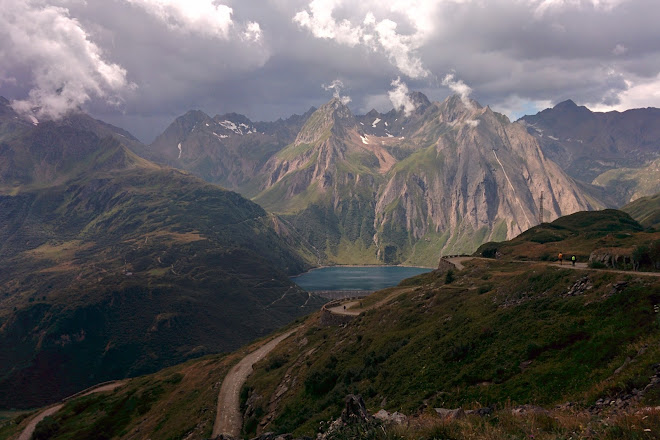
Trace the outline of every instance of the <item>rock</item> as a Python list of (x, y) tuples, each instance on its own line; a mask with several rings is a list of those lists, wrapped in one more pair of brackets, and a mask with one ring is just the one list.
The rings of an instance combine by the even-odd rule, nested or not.
[(533, 405), (522, 405), (512, 409), (512, 415), (538, 414), (549, 414), (547, 410), (541, 407)]
[(403, 414), (398, 412), (390, 413), (383, 409), (379, 410), (373, 417), (384, 422), (388, 422), (398, 424), (405, 424), (407, 421), (407, 417)]
[(484, 407), (476, 410), (471, 410), (465, 411), (466, 416), (467, 415), (476, 415), (482, 417), (491, 416), (494, 410), (490, 407)]
[(266, 432), (250, 440), (313, 440), (309, 437), (294, 438), (292, 434), (286, 433), (288, 434), (275, 434), (271, 432)]
[(437, 269), (442, 272), (447, 272), (445, 271), (451, 270), (456, 271), (457, 269), (456, 265), (453, 263), (444, 258), (441, 258), (439, 262), (438, 267)]
[(372, 418), (367, 411), (366, 406), (361, 396), (357, 395), (350, 394), (346, 396), (345, 403), (345, 407), (341, 414), (341, 418), (344, 422), (348, 423), (358, 421), (367, 421)]
[(437, 414), (442, 418), (448, 420), (452, 420), (461, 419), (465, 417), (466, 415), (465, 411), (461, 408), (454, 409), (434, 408)]

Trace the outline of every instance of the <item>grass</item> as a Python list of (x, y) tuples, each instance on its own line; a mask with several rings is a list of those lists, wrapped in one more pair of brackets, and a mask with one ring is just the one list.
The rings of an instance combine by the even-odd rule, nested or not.
[(621, 209), (629, 214), (647, 228), (651, 228), (655, 230), (660, 230), (660, 193), (653, 196), (645, 197), (640, 198), (628, 204)]
[[(7, 355), (0, 362), (0, 407), (36, 407), (104, 380), (144, 374), (207, 353), (231, 350), (290, 321), (306, 309), (298, 307), (309, 298), (289, 281), (288, 275), (304, 271), (309, 267), (289, 244), (275, 234), (265, 210), (235, 194), (181, 172), (132, 162), (131, 154), (119, 147), (84, 161), (85, 166), (104, 166), (66, 182), (35, 191), (26, 187), (16, 195), (2, 197), (0, 296), (0, 349)], [(314, 299), (307, 305), (314, 311), (321, 301)], [(258, 325), (245, 326), (247, 316)], [(286, 292), (285, 299), (269, 306)], [(30, 383), (19, 389), (16, 383)]]
[[(277, 401), (276, 416), (266, 429), (278, 432), (292, 431), (299, 435), (313, 435), (320, 421), (338, 416), (345, 394), (360, 393), (374, 412), (382, 407), (414, 415), (423, 403), (431, 407), (463, 407), (491, 405), (501, 409), (509, 405), (530, 403), (550, 406), (570, 400), (582, 405), (592, 404), (596, 396), (617, 396), (628, 383), (646, 383), (657, 354), (650, 349), (635, 356), (635, 363), (614, 374), (638, 344), (651, 346), (660, 340), (659, 324), (651, 306), (660, 300), (660, 280), (631, 280), (625, 289), (612, 294), (611, 285), (627, 276), (596, 272), (588, 275), (592, 287), (576, 297), (565, 297), (566, 292), (584, 273), (538, 265), (526, 266), (473, 260), (448, 286), (444, 274), (429, 273), (406, 282), (415, 286), (411, 292), (397, 297), (381, 308), (364, 313), (345, 328), (317, 328), (314, 319), (307, 320), (304, 346), (292, 345), (279, 347), (272, 355), (284, 360), (277, 368), (264, 372), (269, 359), (255, 366), (255, 373), (247, 382), (252, 393), (269, 397), (280, 384), (287, 384), (289, 391)], [(389, 293), (382, 291), (362, 300), (365, 306), (377, 302)], [(336, 378), (331, 385), (323, 380), (328, 377)], [(655, 396), (648, 404), (660, 403)]]
[(236, 355), (230, 357), (212, 356), (163, 370), (155, 374), (134, 379), (124, 386), (112, 392), (98, 393), (68, 401), (60, 411), (37, 425), (34, 438), (65, 439), (110, 438), (129, 438), (136, 432), (153, 439), (169, 439), (190, 436), (197, 438), (210, 437), (215, 417), (215, 403), (218, 391), (217, 385), (237, 359)]
[(602, 210), (604, 211), (580, 212), (559, 218), (551, 223), (544, 223), (528, 230), (511, 240), (506, 242), (497, 243), (493, 242), (486, 243), (479, 247), (475, 254), (494, 256), (495, 252), (499, 252), (502, 257), (513, 259), (544, 260), (556, 261), (559, 251), (568, 256), (576, 255), (580, 262), (587, 262), (590, 255), (594, 250), (604, 248), (612, 248), (631, 249), (635, 246), (648, 243), (660, 238), (660, 234), (646, 230), (625, 212), (614, 210)]

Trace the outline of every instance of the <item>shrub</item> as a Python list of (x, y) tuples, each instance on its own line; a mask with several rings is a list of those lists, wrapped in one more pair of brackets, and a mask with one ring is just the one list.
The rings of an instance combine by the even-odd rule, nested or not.
[(449, 284), (453, 282), (455, 280), (455, 276), (453, 270), (452, 271), (451, 269), (447, 271), (445, 278), (445, 284)]

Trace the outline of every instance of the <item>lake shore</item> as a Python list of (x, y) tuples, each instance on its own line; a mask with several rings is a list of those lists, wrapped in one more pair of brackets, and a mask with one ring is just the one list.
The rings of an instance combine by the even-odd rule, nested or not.
[(292, 281), (306, 291), (363, 291), (367, 290), (374, 291), (398, 285), (402, 280), (432, 271), (433, 268), (417, 266), (387, 265), (337, 265), (316, 268), (294, 277), (289, 277)]
[(290, 279), (296, 278), (314, 271), (322, 269), (331, 268), (340, 268), (344, 267), (349, 268), (364, 268), (387, 267), (393, 267), (416, 268), (434, 270), (438, 267), (421, 266), (415, 265), (406, 265), (400, 264), (396, 265), (376, 264), (349, 265), (342, 264), (338, 264), (336, 265), (325, 265), (314, 267), (304, 272), (300, 273), (296, 275), (289, 276)]

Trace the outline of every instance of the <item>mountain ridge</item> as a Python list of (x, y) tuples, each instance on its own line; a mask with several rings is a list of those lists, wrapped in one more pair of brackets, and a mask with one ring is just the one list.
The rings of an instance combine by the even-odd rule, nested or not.
[(67, 121), (19, 122), (12, 116), (0, 120), (0, 165), (13, 161), (8, 169), (0, 168), (0, 315), (0, 407), (32, 407), (63, 397), (100, 381), (142, 374), (207, 353), (231, 350), (282, 325), (320, 304), (321, 300), (297, 288), (287, 277), (310, 268), (298, 253), (275, 233), (271, 216), (255, 203), (184, 172), (151, 163), (135, 154), (116, 136), (104, 136), (107, 126), (78, 128)]

